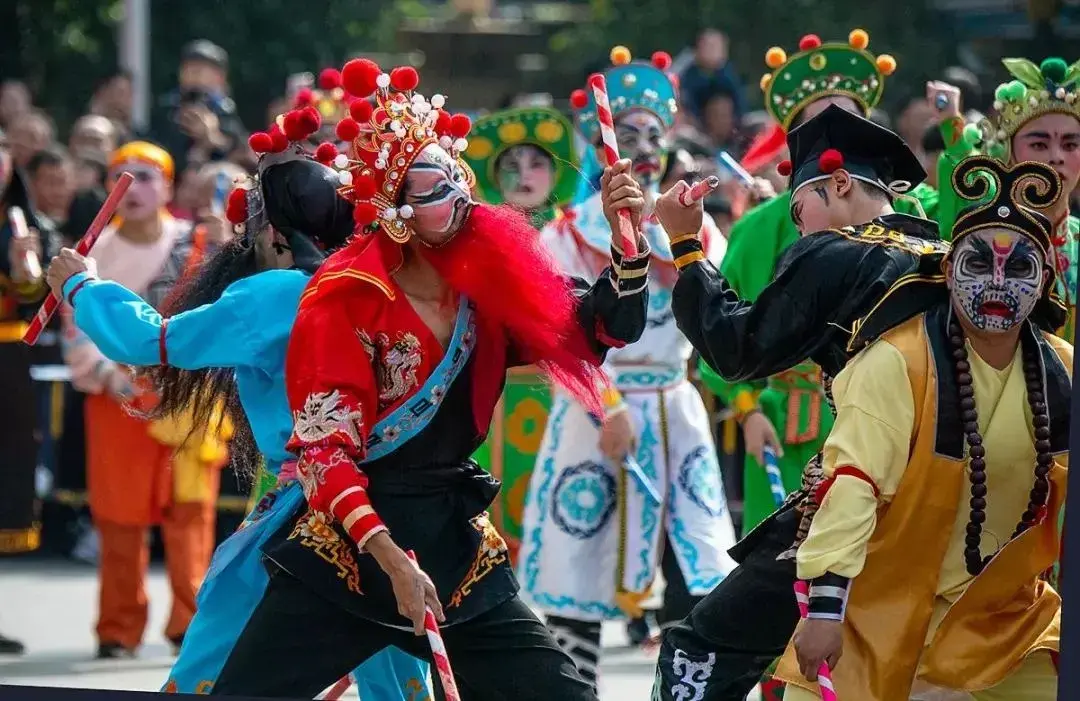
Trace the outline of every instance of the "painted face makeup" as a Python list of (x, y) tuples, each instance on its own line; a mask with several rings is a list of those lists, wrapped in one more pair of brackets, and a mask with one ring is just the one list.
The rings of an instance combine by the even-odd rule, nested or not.
[(531, 144), (522, 144), (511, 147), (501, 154), (495, 164), (496, 179), (505, 201), (510, 204), (526, 210), (536, 210), (546, 205), (554, 184), (554, 164), (550, 155), (541, 149)]
[(428, 144), (416, 159), (406, 175), (403, 202), (413, 208), (412, 226), (416, 236), (429, 245), (438, 245), (446, 242), (459, 230), (474, 205), (463, 169), (444, 149), (435, 144)]
[(643, 110), (633, 110), (620, 115), (614, 123), (620, 157), (632, 160), (632, 175), (643, 187), (657, 183), (664, 172), (667, 146), (665, 128), (659, 117)]
[(962, 238), (955, 250), (951, 277), (949, 284), (955, 306), (975, 328), (991, 332), (1004, 332), (1016, 326), (1028, 317), (1039, 299), (1043, 280), (1043, 260), (1037, 248), (1020, 235), (1006, 230), (983, 230)]
[(1074, 116), (1054, 113), (1041, 116), (1025, 124), (1013, 138), (1012, 147), (1014, 162), (1033, 161), (1044, 163), (1052, 167), (1062, 179), (1065, 192), (1071, 192), (1080, 180), (1080, 124)]

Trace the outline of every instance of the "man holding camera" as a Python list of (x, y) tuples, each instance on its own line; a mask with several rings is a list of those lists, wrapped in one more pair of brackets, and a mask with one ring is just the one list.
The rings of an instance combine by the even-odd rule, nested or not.
[(185, 170), (189, 162), (202, 163), (224, 159), (245, 137), (245, 130), (236, 113), (235, 103), (228, 96), (228, 54), (224, 49), (207, 40), (200, 39), (190, 43), (182, 50), (177, 88), (162, 98), (153, 122), (153, 138), (175, 158), (178, 173)]

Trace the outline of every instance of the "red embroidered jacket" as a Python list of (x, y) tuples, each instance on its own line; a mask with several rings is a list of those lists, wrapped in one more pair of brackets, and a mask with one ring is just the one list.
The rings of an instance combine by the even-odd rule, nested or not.
[[(370, 428), (409, 399), (421, 388), (442, 360), (444, 351), (389, 274), (400, 261), (400, 253), (378, 236), (364, 245), (354, 244), (333, 255), (315, 275), (302, 296), (286, 359), (286, 384), (295, 427), (287, 448), (298, 455), (297, 474), (310, 507), (336, 519), (361, 550), (372, 536), (387, 529), (372, 506), (367, 492), (368, 478), (359, 465), (366, 457)], [(648, 249), (645, 245), (637, 257), (624, 259), (613, 250), (614, 265), (591, 288), (579, 283), (579, 319), (599, 356), (608, 348), (636, 341), (644, 329), (648, 302), (647, 289)], [(501, 389), (505, 368), (474, 368), (474, 372), (496, 372)], [(491, 410), (499, 394), (494, 392)]]

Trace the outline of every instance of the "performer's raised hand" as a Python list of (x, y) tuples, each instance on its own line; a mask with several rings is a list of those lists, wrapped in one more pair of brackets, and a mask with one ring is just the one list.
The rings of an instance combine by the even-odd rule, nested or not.
[(72, 276), (81, 272), (89, 272), (96, 275), (96, 267), (93, 260), (83, 256), (73, 249), (65, 248), (51, 261), (46, 274), (46, 280), (55, 295), (59, 297), (63, 296), (62, 288), (65, 282)]
[(670, 240), (690, 234), (697, 234), (701, 231), (704, 214), (703, 201), (699, 200), (688, 206), (681, 203), (680, 196), (689, 190), (691, 186), (681, 179), (657, 199), (655, 207), (655, 213)]
[(778, 457), (783, 457), (783, 451), (775, 428), (770, 420), (760, 411), (754, 411), (744, 419), (742, 424), (745, 450), (757, 460), (760, 465), (764, 465), (764, 449), (766, 445), (773, 447)]
[(817, 681), (819, 669), (823, 661), (831, 671), (841, 658), (843, 643), (842, 636), (843, 624), (839, 621), (812, 618), (808, 618), (801, 621), (794, 635), (793, 640), (801, 673), (809, 682)]
[(622, 410), (605, 417), (601, 430), (599, 445), (601, 452), (610, 459), (618, 463), (622, 461), (632, 450), (635, 440), (634, 429), (627, 410)]
[(619, 242), (618, 212), (623, 209), (629, 210), (633, 229), (640, 236), (642, 215), (645, 205), (645, 194), (631, 174), (632, 160), (623, 159), (618, 161), (612, 166), (605, 169), (601, 179), (601, 191), (604, 214), (612, 233), (612, 241)]
[(942, 81), (931, 81), (926, 84), (926, 95), (928, 103), (935, 109), (941, 122), (951, 118), (961, 116), (961, 100), (962, 94), (960, 88)]

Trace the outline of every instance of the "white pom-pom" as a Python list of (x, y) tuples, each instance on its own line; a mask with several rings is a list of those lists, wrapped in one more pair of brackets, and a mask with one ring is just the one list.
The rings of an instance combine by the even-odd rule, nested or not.
[(1033, 107), (1039, 106), (1038, 105), (1039, 101), (1037, 97), (1033, 95), (1029, 99), (1029, 104)]
[(390, 129), (395, 132), (399, 131), (401, 128), (401, 122), (397, 119), (393, 119), (390, 124)]
[(461, 152), (465, 151), (468, 146), (468, 141), (464, 138), (458, 138), (453, 143), (453, 147), (456, 151)]
[(398, 217), (398, 213), (397, 209), (391, 207), (384, 210), (383, 214), (383, 218), (389, 220), (393, 220)]
[(1004, 141), (1006, 137), (1006, 132), (1003, 130), (998, 130), (995, 135), (996, 140), (1000, 142)]
[(452, 148), (453, 142), (452, 137), (444, 135), (439, 138), (439, 144), (443, 149), (448, 150)]
[(431, 97), (430, 102), (431, 106), (437, 109), (444, 107), (446, 97), (440, 94), (436, 94)]
[(338, 173), (338, 177), (340, 184), (344, 186), (348, 186), (352, 184), (353, 180), (353, 176), (351, 172), (346, 170), (342, 170), (342, 171)]
[(391, 80), (389, 74), (385, 73), (381, 73), (376, 80), (376, 85), (380, 88), (385, 89), (389, 87)]
[(347, 155), (343, 153), (339, 153), (333, 160), (333, 165), (338, 169), (343, 169), (347, 167), (349, 160)]
[(408, 219), (412, 218), (414, 212), (412, 206), (406, 204), (401, 206), (398, 212), (402, 219)]
[(1065, 98), (1066, 92), (1064, 88), (1060, 87), (1055, 90), (1055, 98), (1059, 100), (1063, 100)]
[(1003, 108), (1004, 106), (1003, 102), (999, 100), (995, 100), (993, 104), (993, 108), (996, 112), (1000, 112)]
[(414, 93), (411, 98), (411, 101), (414, 103), (423, 102), (427, 100), (422, 94), (418, 93)]

